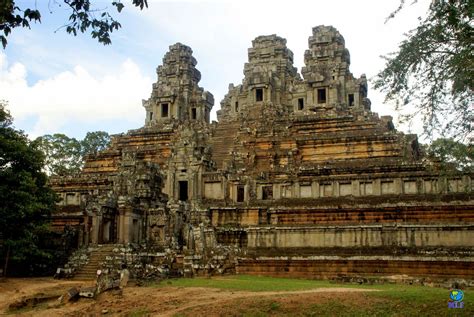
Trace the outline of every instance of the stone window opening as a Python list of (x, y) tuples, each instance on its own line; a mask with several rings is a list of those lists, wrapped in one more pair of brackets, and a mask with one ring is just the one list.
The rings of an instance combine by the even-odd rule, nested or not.
[(239, 104), (237, 100), (235, 103), (235, 112), (238, 112), (239, 108)]
[(238, 185), (237, 188), (237, 202), (244, 202), (245, 198), (245, 189), (244, 185)]
[(273, 186), (271, 185), (267, 185), (269, 186), (263, 186), (262, 189), (262, 200), (272, 200), (273, 198)]
[(256, 91), (256, 101), (258, 102), (263, 101), (263, 89), (261, 88), (257, 88)]
[(326, 90), (325, 88), (321, 88), (317, 90), (317, 97), (318, 103), (326, 103), (327, 99), (326, 101)]
[(178, 182), (179, 186), (179, 200), (182, 201), (188, 201), (188, 182), (186, 181), (180, 181)]
[(381, 193), (382, 195), (389, 194), (393, 194), (395, 193), (394, 182), (389, 180), (385, 181), (381, 181)]
[(169, 113), (169, 107), (168, 103), (163, 103), (161, 106), (161, 117), (168, 117)]
[(348, 94), (348, 101), (349, 107), (355, 106), (354, 105), (354, 94)]
[(361, 196), (368, 195), (372, 195), (373, 193), (373, 182), (360, 182), (360, 194)]
[(303, 110), (304, 108), (304, 98), (299, 98), (298, 101), (298, 110)]
[(196, 108), (192, 108), (191, 111), (191, 116), (192, 120), (196, 120), (197, 118), (197, 110)]
[(150, 112), (149, 115), (149, 119), (150, 121), (153, 120), (153, 112)]
[(320, 183), (320, 197), (329, 197), (333, 196), (333, 188), (331, 183)]
[(74, 204), (76, 199), (76, 197), (74, 193), (68, 193), (66, 194), (66, 198), (65, 200), (66, 204)]

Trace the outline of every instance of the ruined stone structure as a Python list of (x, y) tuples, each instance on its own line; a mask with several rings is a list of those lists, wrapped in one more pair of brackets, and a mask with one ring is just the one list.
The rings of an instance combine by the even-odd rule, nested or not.
[(275, 35), (257, 37), (249, 50), (242, 84), (235, 86), (231, 84), (218, 112), (218, 122), (208, 122), (214, 96), (197, 85), (201, 76), (190, 48), (179, 43), (172, 45), (157, 70), (158, 79), (148, 100), (143, 101), (146, 117), (144, 127), (116, 136), (110, 148), (88, 159), (82, 172), (78, 177), (53, 180), (53, 186), (63, 199), (54, 220), (58, 228), (67, 224), (80, 231), (79, 245), (139, 243), (174, 250), (185, 257), (194, 271), (199, 267), (209, 269), (209, 259), (232, 258), (233, 267), (238, 273), (324, 277), (363, 275), (405, 274), (437, 277), (456, 276), (473, 279), (474, 275), (474, 224), (473, 175), (438, 170), (438, 165), (423, 156), (415, 136), (396, 131), (390, 116), (379, 116), (372, 112), (365, 74), (356, 79), (350, 71), (350, 55), (341, 34), (333, 27), (319, 26), (314, 28), (304, 55), (305, 64), (300, 75), (293, 65), (293, 52), (286, 47), (286, 40)]

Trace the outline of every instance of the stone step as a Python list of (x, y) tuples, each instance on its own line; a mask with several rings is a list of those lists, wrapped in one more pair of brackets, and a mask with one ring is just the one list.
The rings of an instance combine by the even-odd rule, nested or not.
[(73, 279), (76, 280), (86, 279), (89, 280), (95, 280), (97, 271), (100, 267), (102, 262), (106, 260), (107, 256), (113, 256), (113, 249), (119, 247), (116, 245), (104, 245), (102, 246), (98, 246), (98, 248), (94, 250), (89, 254), (89, 258), (88, 263), (78, 270), (75, 275)]
[(78, 281), (85, 281), (94, 280), (97, 278), (94, 276), (88, 276), (90, 275), (82, 276), (77, 275), (75, 276), (74, 276), (73, 280)]

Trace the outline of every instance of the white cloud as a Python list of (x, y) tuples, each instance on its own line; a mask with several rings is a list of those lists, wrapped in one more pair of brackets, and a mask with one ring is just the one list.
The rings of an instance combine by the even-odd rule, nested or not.
[(136, 122), (139, 127), (143, 120), (143, 111), (141, 107), (141, 99), (148, 97), (151, 91), (151, 79), (142, 75), (141, 71), (131, 59), (127, 59), (112, 72), (101, 76), (92, 76), (85, 67), (78, 65), (72, 69), (61, 72), (49, 78), (42, 79), (31, 85), (27, 84), (27, 70), (21, 63), (15, 63), (9, 66), (5, 54), (0, 53), (0, 96), (9, 102), (9, 108), (16, 121), (33, 116), (38, 119), (31, 128), (25, 131), (32, 137), (48, 133), (64, 131), (69, 124), (80, 125), (88, 125), (92, 122), (100, 125), (100, 121), (121, 120), (121, 119)]
[[(383, 67), (383, 61), (379, 56), (395, 50), (404, 33), (415, 26), (419, 15), (423, 16), (430, 0), (421, 0), (404, 10), (391, 22), (384, 24), (385, 17), (399, 5), (399, 0), (368, 0), (352, 1), (340, 0), (324, 1), (241, 0), (237, 2), (232, 0), (154, 0), (149, 2), (149, 9), (141, 11), (129, 8), (117, 17), (124, 27), (113, 36), (113, 44), (104, 48), (86, 36), (74, 38), (61, 33), (53, 34), (44, 28), (17, 33), (9, 41), (11, 65), (7, 65), (6, 56), (0, 53), (0, 98), (9, 100), (12, 113), (16, 120), (25, 120), (24, 130), (31, 135), (65, 131), (69, 127), (73, 127), (78, 134), (100, 129), (105, 122), (116, 127), (116, 132), (141, 126), (145, 117), (140, 101), (150, 95), (155, 66), (159, 65), (169, 45), (180, 42), (192, 47), (202, 75), (200, 85), (216, 96), (212, 120), (230, 83), (239, 84), (243, 78), (243, 68), (251, 42), (258, 35), (277, 34), (287, 39), (287, 46), (295, 53), (295, 64), (300, 70), (303, 65), (303, 58), (312, 27), (323, 24), (335, 26), (345, 38), (347, 47), (351, 53), (351, 70), (357, 78), (364, 72), (370, 79)], [(372, 101), (372, 109), (382, 115), (398, 116), (390, 105), (383, 104), (383, 95), (369, 88), (369, 96)], [(134, 124), (121, 125), (125, 120)], [(126, 61), (124, 55), (133, 58)], [(61, 23), (53, 21), (54, 26)]]
[[(258, 35), (276, 34), (287, 39), (287, 46), (293, 51), (295, 58), (295, 65), (300, 70), (304, 64), (303, 59), (313, 27), (322, 24), (335, 26), (345, 38), (347, 47), (351, 54), (351, 69), (356, 78), (365, 73), (369, 79), (373, 77), (384, 67), (384, 61), (379, 57), (396, 50), (403, 37), (403, 33), (417, 26), (417, 17), (425, 14), (429, 0), (421, 0), (413, 6), (409, 5), (388, 23), (384, 24), (386, 17), (399, 6), (399, 0), (382, 1), (378, 0), (365, 0), (357, 1), (335, 0), (329, 2), (293, 0), (292, 2), (277, 0), (254, 1), (249, 0), (233, 1), (219, 1), (182, 0), (176, 1), (152, 1), (148, 10), (136, 13), (135, 18), (140, 18), (146, 27), (154, 30), (157, 36), (165, 36), (172, 44), (179, 41), (192, 47), (194, 54), (198, 61), (197, 67), (202, 73), (201, 86), (213, 93), (216, 101), (211, 118), (215, 118), (215, 111), (219, 109), (221, 100), (226, 93), (229, 83), (239, 84), (243, 77), (242, 72), (244, 64), (247, 60), (247, 48), (251, 47), (251, 41)], [(369, 96), (372, 101), (372, 110), (382, 115), (392, 115), (396, 121), (397, 115), (392, 105), (384, 104), (383, 94), (369, 88)], [(406, 132), (409, 126), (397, 126)], [(411, 128), (416, 132), (422, 131), (415, 127)]]

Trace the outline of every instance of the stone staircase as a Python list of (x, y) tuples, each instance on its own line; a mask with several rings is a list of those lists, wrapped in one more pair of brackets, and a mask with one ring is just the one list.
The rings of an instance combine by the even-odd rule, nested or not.
[(234, 137), (239, 129), (240, 124), (236, 122), (229, 122), (224, 125), (217, 127), (212, 137), (209, 142), (212, 146), (212, 158), (216, 163), (218, 169), (223, 169), (224, 161), (230, 159), (229, 153), (234, 145)]
[(112, 256), (115, 245), (99, 245), (97, 249), (93, 250), (89, 255), (89, 259), (87, 263), (77, 271), (72, 280), (96, 280), (97, 270), (101, 267), (101, 263), (105, 261), (107, 256)]

